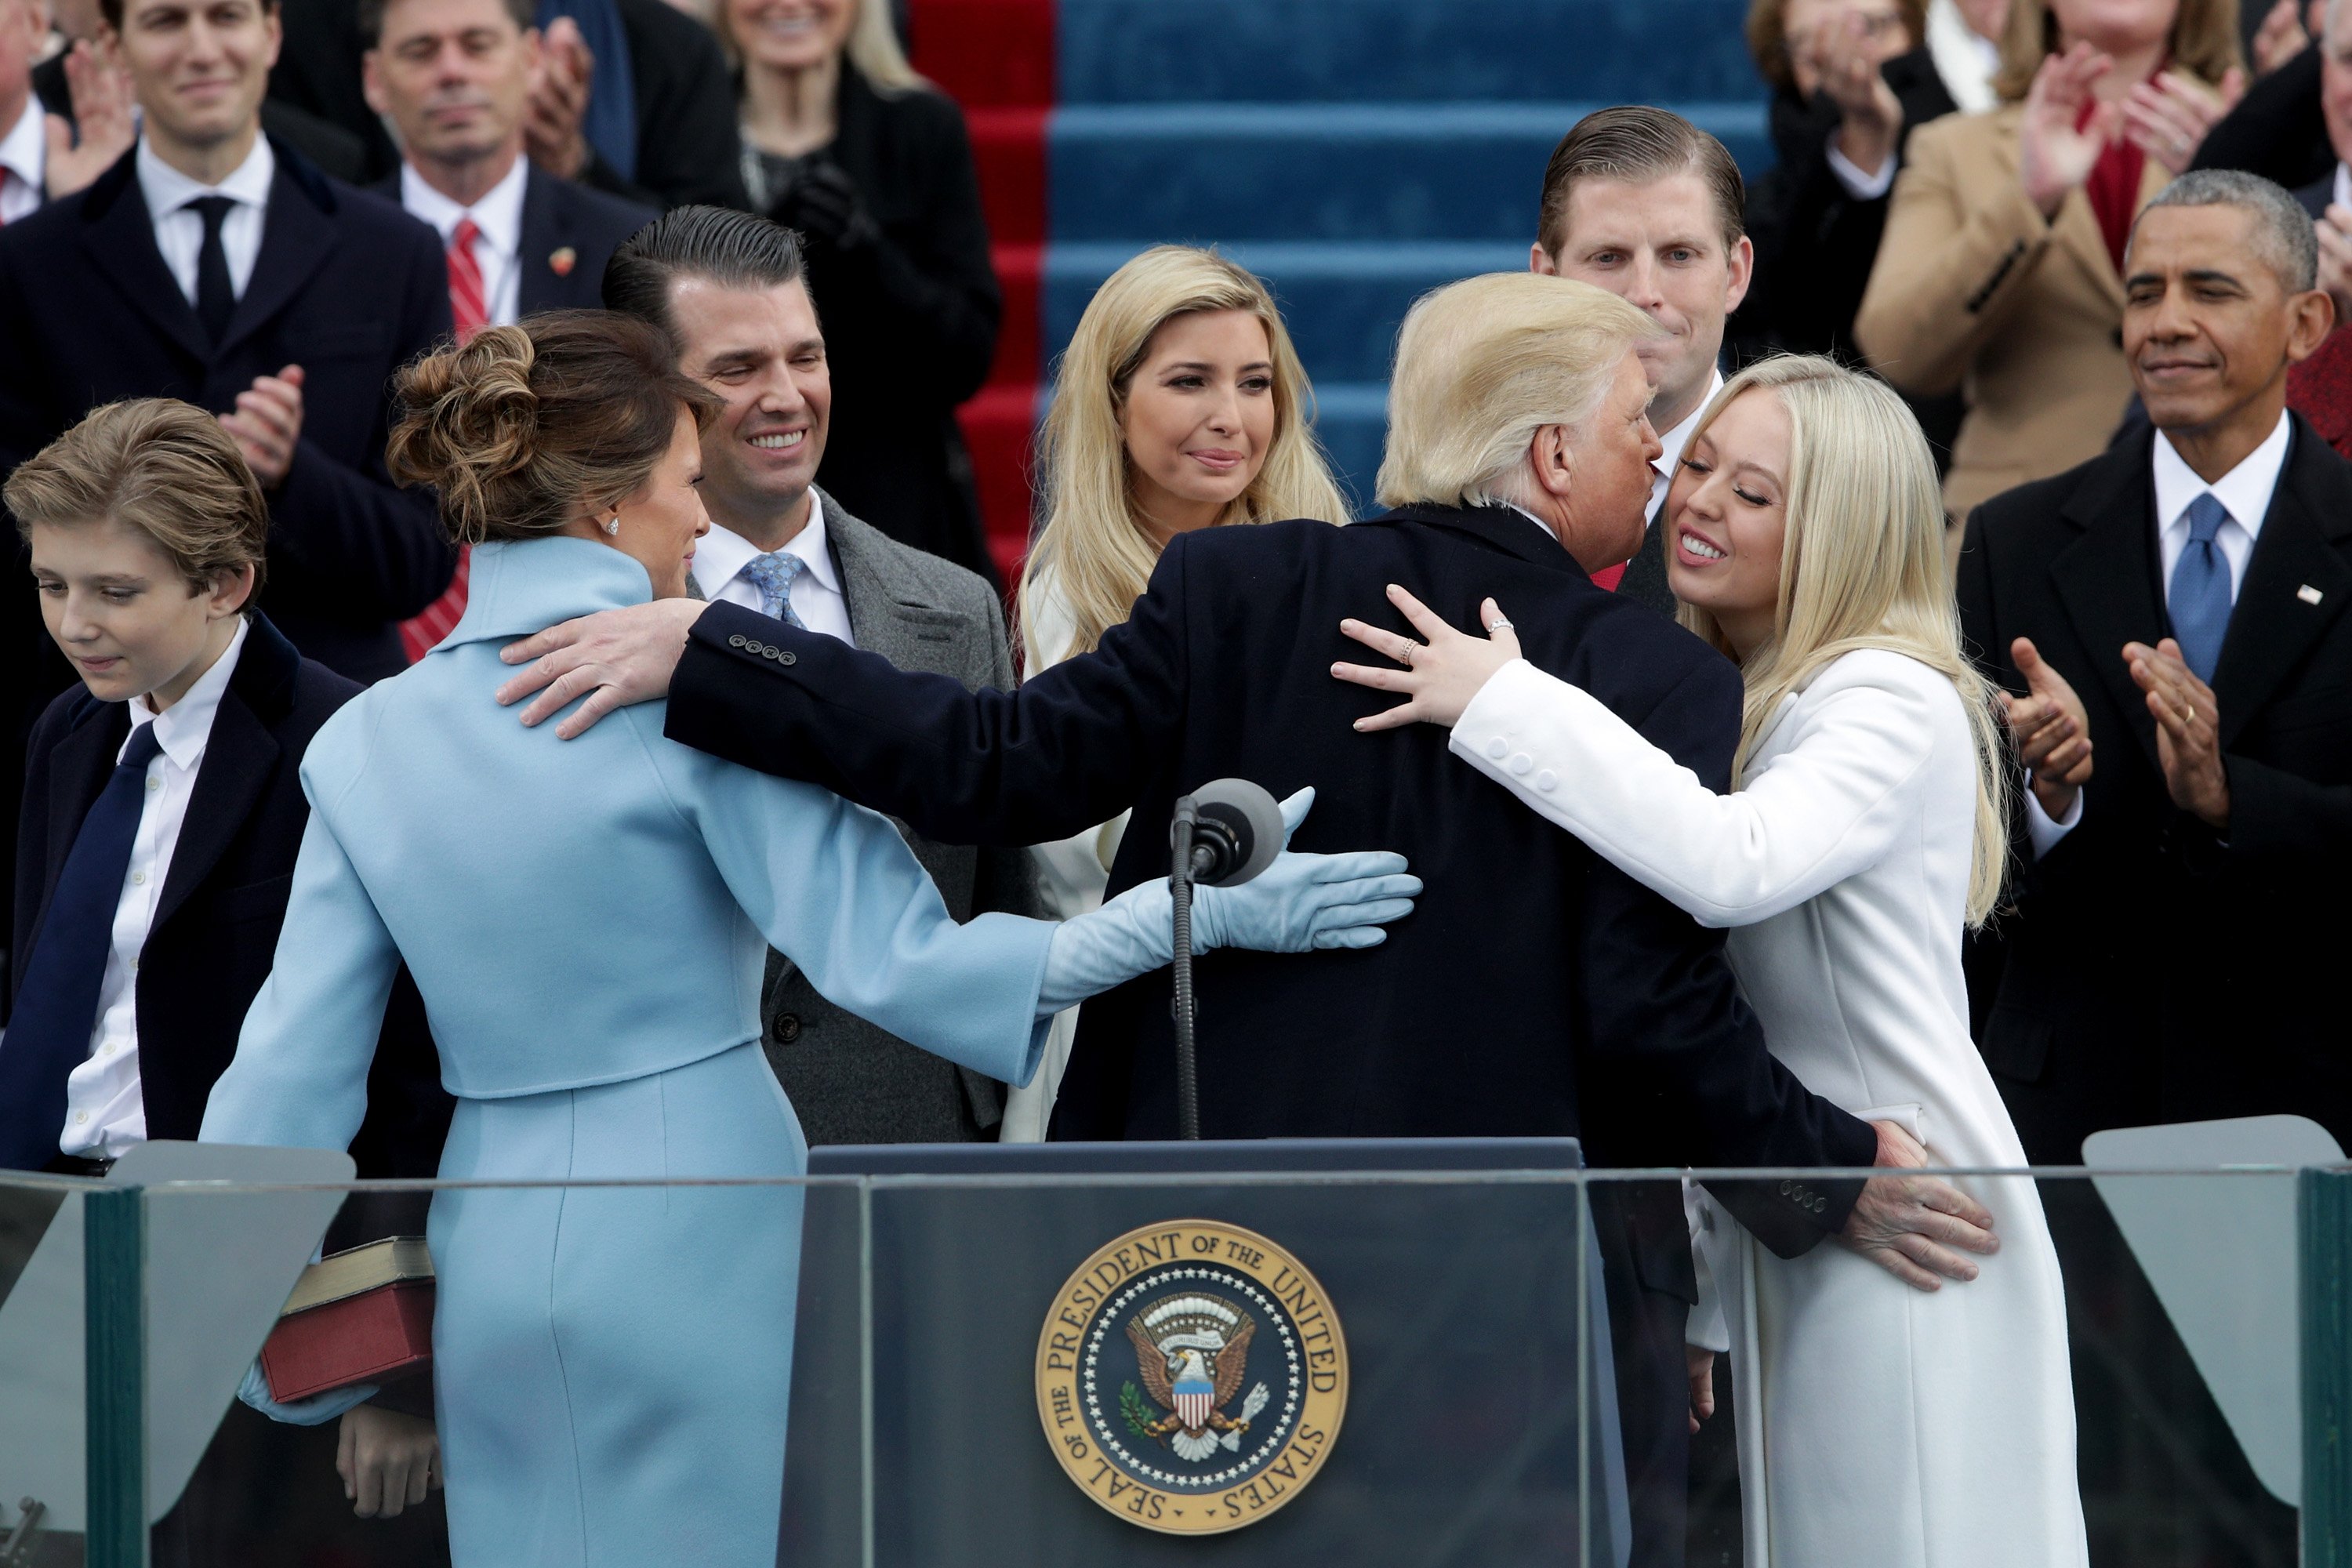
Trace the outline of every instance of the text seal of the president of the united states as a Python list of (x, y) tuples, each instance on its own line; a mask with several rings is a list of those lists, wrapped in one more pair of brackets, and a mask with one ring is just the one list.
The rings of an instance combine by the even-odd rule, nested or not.
[(1166, 1533), (1216, 1533), (1249, 1525), (1291, 1501), (1325, 1468), (1345, 1411), (1349, 1363), (1340, 1323), (1319, 1283), (1299, 1260), (1262, 1235), (1221, 1222), (1184, 1218), (1138, 1228), (1106, 1244), (1068, 1278), (1048, 1312), (1036, 1352), (1036, 1392), (1043, 1427), (1065, 1470), (1096, 1502), (1146, 1528)]

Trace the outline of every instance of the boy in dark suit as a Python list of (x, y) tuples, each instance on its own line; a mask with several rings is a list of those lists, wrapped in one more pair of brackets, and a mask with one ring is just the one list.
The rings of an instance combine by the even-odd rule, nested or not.
[[(4, 498), (29, 547), (43, 621), (83, 683), (55, 700), (34, 728), (16, 868), (11, 1021), (0, 1042), (0, 1167), (94, 1176), (147, 1138), (194, 1139), (213, 1083), (233, 1057), (244, 1013), (269, 973), (308, 814), (297, 771), (311, 734), (360, 688), (299, 654), (250, 604), (265, 575), (269, 512), (236, 442), (215, 417), (182, 402), (154, 398), (104, 406), (14, 472)], [(280, 1426), (236, 1406), (179, 1506), (158, 1528), (158, 1562), (224, 1563), (285, 1560), (333, 1513), (326, 1472), (340, 1460), (327, 1431)], [(391, 1015), (370, 1088), (374, 1113), (355, 1151), (363, 1176), (431, 1176), (450, 1111), (414, 991)], [(430, 1421), (376, 1407), (342, 1434), (344, 1488), (362, 1512), (394, 1512), (424, 1500), (436, 1460)], [(431, 1560), (441, 1527), (429, 1511), (404, 1529), (393, 1561)], [(289, 1476), (297, 1482), (262, 1511), (233, 1476)]]

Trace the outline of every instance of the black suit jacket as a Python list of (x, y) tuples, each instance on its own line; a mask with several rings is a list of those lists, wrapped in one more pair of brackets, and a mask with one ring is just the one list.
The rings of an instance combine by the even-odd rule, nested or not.
[[(603, 309), (600, 286), (606, 261), (622, 242), (660, 216), (656, 210), (556, 176), (532, 163), (526, 172), (519, 258), (518, 314), (523, 318), (551, 309)], [(396, 204), (401, 203), (401, 176), (397, 172), (374, 184), (373, 191)]]
[[(263, 102), (260, 120), (265, 132), (294, 148), (326, 174), (353, 184), (362, 180), (368, 163), (368, 149), (357, 135), (293, 105), (272, 100)], [(32, 74), (33, 88), (46, 112), (58, 116), (71, 125), (76, 122), (63, 53), (35, 66)]]
[[(834, 403), (818, 480), (848, 508), (890, 536), (997, 582), (954, 409), (984, 384), (992, 360), (1002, 308), (971, 145), (961, 109), (939, 92), (919, 89), (883, 95), (846, 61), (841, 68), (837, 135), (824, 154), (853, 180), (876, 232), (845, 247), (816, 233), (807, 234), (808, 284), (823, 321), (831, 369)], [(771, 216), (800, 228), (789, 197)]]
[(1980, 1043), (2035, 1163), (2077, 1163), (2083, 1137), (2100, 1128), (2267, 1112), (2308, 1114), (2352, 1142), (2352, 1077), (2336, 983), (2345, 944), (2332, 900), (2352, 868), (2352, 468), (2295, 416), (2291, 449), (2239, 593), (2214, 679), (2232, 806), (2226, 836), (2173, 806), (2159, 767), (2153, 722), (2120, 655), (2124, 644), (2169, 635), (2156, 535), (2151, 430), (2143, 427), (2081, 468), (1988, 500), (1969, 521), (1958, 588), (1966, 635), (1990, 675), (2015, 692), (2026, 689), (2009, 656), (2012, 639), (2026, 636), (2084, 700), (2095, 753), (2082, 823), (2037, 864), (2021, 844), (2015, 908), (1973, 967)]
[[(1811, 1095), (1770, 1058), (1722, 960), (1721, 942), (1452, 757), (1435, 728), (1359, 735), (1349, 722), (1387, 700), (1330, 679), (1328, 667), (1353, 648), (1336, 630), (1343, 615), (1388, 618), (1381, 585), (1406, 582), (1459, 624), (1491, 593), (1514, 611), (1531, 659), (1587, 689), (1719, 788), (1727, 784), (1742, 692), (1736, 669), (1675, 626), (1600, 589), (1539, 527), (1509, 509), (1412, 510), (1342, 529), (1305, 521), (1184, 535), (1171, 544), (1134, 615), (1091, 656), (1066, 661), (1012, 692), (976, 692), (719, 604), (700, 617), (672, 688), (667, 724), (673, 738), (749, 765), (823, 784), (947, 842), (1024, 844), (1060, 837), (1132, 807), (1138, 816), (1109, 880), (1112, 894), (1166, 871), (1165, 822), (1180, 792), (1235, 773), (1283, 794), (1311, 784), (1320, 792), (1297, 847), (1400, 849), (1428, 885), (1417, 912), (1375, 951), (1294, 956), (1219, 952), (1200, 963), (1203, 1130), (1212, 1137), (1578, 1134), (1601, 1164), (1868, 1164), (1875, 1142), (1866, 1128)], [(1089, 1003), (1057, 1113), (1058, 1135), (1165, 1138), (1175, 1131), (1168, 976), (1161, 973)], [(1774, 1200), (1742, 1215), (1776, 1247), (1798, 1251), (1843, 1222)], [(730, 641), (793, 652), (792, 666)]]
[[(592, 153), (581, 183), (641, 205), (662, 208), (692, 203), (743, 205), (734, 98), (725, 60), (710, 28), (662, 0), (617, 0), (631, 58), (637, 130), (637, 163), (634, 180), (624, 179)], [(284, 40), (270, 79), (270, 94), (359, 137), (366, 149), (366, 179), (375, 182), (397, 172), (401, 159), (380, 118), (367, 106), (361, 87), (362, 45), (352, 0), (280, 0)]]
[[(2238, 105), (2210, 130), (2200, 146), (2191, 167), (2242, 170), (2266, 177), (2293, 191), (2332, 172), (2336, 160), (2328, 137), (2320, 99), (2322, 50), (2316, 46), (2304, 49), (2278, 68), (2254, 80)], [(2252, 17), (2268, 10), (2267, 5), (2249, 5), (2244, 10)]]
[(2334, 199), (2334, 171), (2332, 166), (2327, 174), (2296, 189), (2293, 193), (2299, 203), (2315, 221), (2324, 216), (2326, 207)]
[[(266, 618), (256, 616), (218, 710), (140, 963), (136, 987), (141, 1086), (150, 1138), (195, 1139), (213, 1084), (233, 1058), (245, 1013), (271, 969), (309, 809), (297, 773), (310, 737), (360, 687), (299, 654)], [(130, 727), (127, 703), (103, 702), (79, 689), (58, 696), (33, 732), (14, 890), (15, 924), (24, 936), (11, 957), (11, 993), (23, 983), (32, 947), (76, 834), (108, 780)], [(440, 1086), (436, 1058), (420, 1005), (404, 973), (371, 1075), (369, 1121), (352, 1148), (363, 1177), (430, 1178), (436, 1172), (453, 1103)]]
[[(169, 395), (222, 412), (257, 377), (295, 363), (305, 369), (303, 435), (285, 482), (269, 496), (272, 527), (264, 603), (276, 623), (304, 654), (356, 680), (374, 680), (405, 667), (396, 623), (430, 605), (448, 584), (457, 557), (428, 494), (394, 489), (384, 468), (391, 374), (449, 333), (446, 274), (434, 232), (373, 195), (326, 179), (285, 144), (272, 142), (278, 163), (257, 260), (223, 343), (214, 348), (161, 257), (130, 153), (89, 188), (0, 229), (0, 472), (13, 468), (105, 401)], [(10, 541), (16, 559), (0, 595), (0, 810), (15, 811), (25, 736), (34, 718), (74, 677), (42, 629), (22, 547)]]

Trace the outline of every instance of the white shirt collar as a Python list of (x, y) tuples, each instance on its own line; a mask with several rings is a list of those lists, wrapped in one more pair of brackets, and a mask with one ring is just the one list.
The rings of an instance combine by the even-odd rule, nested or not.
[[(707, 598), (714, 598), (751, 560), (763, 552), (743, 537), (714, 521), (708, 534), (698, 542), (690, 569), (696, 584)], [(803, 528), (779, 549), (802, 559), (808, 577), (836, 595), (843, 592), (827, 542), (824, 506), (821, 494), (812, 487), (810, 515)]]
[(1669, 430), (1658, 433), (1664, 450), (1653, 466), (1657, 474), (1671, 480), (1684, 451), (1702, 416), (1724, 385), (1724, 377), (1718, 368), (1712, 372), (1707, 391), (1684, 419)]
[(2164, 432), (2158, 432), (2153, 449), (2153, 468), (2158, 531), (2185, 527), (2184, 514), (2195, 499), (2210, 490), (2250, 537), (2258, 536), (2288, 453), (2292, 421), (2284, 412), (2275, 428), (2256, 448), (2215, 483), (2208, 485), (2178, 453)]
[(142, 132), (135, 154), (136, 176), (152, 218), (160, 218), (197, 198), (217, 195), (266, 211), (275, 172), (275, 159), (267, 136), (257, 134), (247, 158), (216, 186), (205, 185), (163, 162)]
[(519, 154), (508, 174), (470, 207), (461, 205), (429, 184), (410, 163), (404, 162), (401, 172), (402, 205), (412, 215), (435, 226), (446, 247), (461, 219), (470, 216), (484, 240), (501, 257), (513, 257), (520, 249), (528, 161)]
[(1996, 107), (1999, 100), (1991, 84), (1999, 69), (1999, 47), (1970, 29), (1953, 0), (1931, 0), (1927, 19), (1926, 41), (1937, 74), (1961, 112), (1979, 112)]
[(2335, 171), (2331, 200), (2334, 204), (2352, 206), (2352, 169), (2348, 169), (2345, 163), (2339, 162)]
[(230, 680), (248, 635), (250, 623), (240, 616), (228, 647), (180, 700), (158, 715), (142, 694), (129, 701), (132, 726), (152, 720), (158, 745), (174, 764), (184, 769), (194, 766), (203, 755), (218, 706)]
[(36, 192), (43, 189), (45, 178), (46, 123), (43, 108), (37, 95), (28, 92), (26, 107), (14, 126), (0, 140), (0, 167), (15, 176)]

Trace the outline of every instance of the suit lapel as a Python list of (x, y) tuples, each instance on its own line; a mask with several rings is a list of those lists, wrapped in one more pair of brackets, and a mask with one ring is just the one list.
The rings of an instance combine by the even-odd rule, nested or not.
[(2111, 450), (2097, 470), (2065, 503), (2062, 514), (2083, 530), (2083, 536), (2053, 557), (2050, 569), (2057, 594), (2090, 655), (2093, 665), (2153, 765), (2158, 758), (2153, 721), (2120, 653), (2127, 641), (2153, 644), (2166, 634), (2167, 620), (2156, 589), (2156, 557), (2153, 520), (2152, 432), (2144, 431)]
[(885, 578), (869, 545), (870, 526), (851, 516), (828, 496), (824, 500), (828, 538), (842, 581), (845, 602), (856, 646), (902, 665), (917, 655), (915, 630), (918, 625), (936, 629), (940, 618), (953, 613), (946, 607), (908, 596), (919, 591), (910, 583)]
[(130, 729), (126, 703), (110, 703), (68, 733), (51, 752), (47, 820), (50, 825), (40, 907), (44, 913), (80, 826), (113, 772), (118, 753)]
[(336, 240), (335, 227), (302, 185), (291, 176), (282, 160), (273, 179), (260, 248), (246, 290), (236, 302), (218, 353), (228, 353), (281, 310), (307, 284), (324, 261)]
[(150, 928), (159, 931), (215, 867), (225, 851), (244, 826), (276, 767), (280, 747), (233, 687), (224, 694), (215, 712), (180, 834)]
[(200, 363), (209, 362), (213, 352), (194, 309), (163, 260), (154, 240), (153, 220), (135, 178), (135, 151), (125, 154), (85, 196), (83, 248), (92, 265), (183, 351)]
[(519, 313), (525, 317), (545, 309), (557, 308), (564, 302), (554, 297), (559, 280), (551, 261), (554, 254), (569, 243), (568, 226), (557, 206), (558, 184), (527, 164), (517, 256), (519, 268)]
[(2298, 417), (2289, 458), (2265, 518), (2233, 608), (2213, 681), (2220, 715), (2220, 742), (2225, 752), (2308, 652), (2352, 596), (2352, 570), (2340, 552), (2340, 544), (2352, 531), (2352, 485), (2319, 458), (2327, 451), (2313, 431)]

